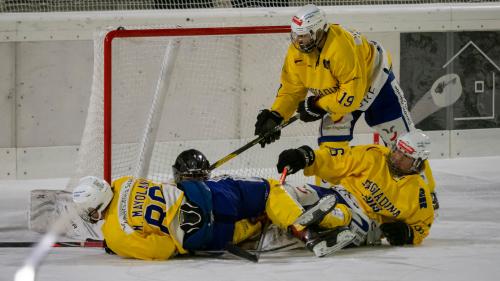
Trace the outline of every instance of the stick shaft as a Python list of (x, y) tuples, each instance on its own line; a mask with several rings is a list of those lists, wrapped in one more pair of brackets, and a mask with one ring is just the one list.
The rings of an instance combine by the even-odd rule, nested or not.
[(219, 167), (230, 160), (239, 155), (243, 152), (247, 150), (255, 145), (271, 134), (282, 129), (292, 123), (299, 119), (299, 114), (296, 114), (288, 120), (277, 126), (276, 127), (265, 134), (254, 139), (248, 143), (234, 151), (212, 164), (209, 169), (212, 170)]
[[(74, 247), (97, 248), (101, 248), (105, 247), (103, 241), (96, 240), (94, 241), (85, 241), (77, 242), (73, 241), (63, 242), (57, 242), (53, 243), (52, 247)], [(31, 247), (35, 246), (38, 242), (24, 242), (15, 241), (11, 242), (0, 242), (0, 248), (20, 248)]]

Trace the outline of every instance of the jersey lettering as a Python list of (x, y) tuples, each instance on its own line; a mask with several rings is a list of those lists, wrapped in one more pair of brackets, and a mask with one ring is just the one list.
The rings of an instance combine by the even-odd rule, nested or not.
[(168, 228), (162, 224), (166, 216), (164, 207), (166, 203), (163, 194), (162, 189), (158, 186), (153, 186), (148, 189), (148, 195), (151, 200), (150, 204), (146, 208), (144, 218), (148, 224), (158, 227), (163, 232), (167, 234), (169, 233)]
[[(352, 104), (354, 100), (354, 96), (348, 96), (347, 95), (347, 92), (344, 92), (342, 96), (339, 101), (339, 105), (340, 104), (347, 107), (351, 105), (352, 105)], [(344, 101), (345, 98), (345, 103)], [(346, 99), (346, 95), (347, 97)]]
[(386, 210), (391, 213), (395, 218), (401, 213), (399, 209), (395, 207), (393, 203), (392, 203), (381, 189), (376, 183), (369, 180), (367, 180), (363, 183), (363, 187), (371, 193), (371, 195), (364, 195), (363, 198), (368, 205), (375, 211), (373, 212), (379, 212), (382, 208)]

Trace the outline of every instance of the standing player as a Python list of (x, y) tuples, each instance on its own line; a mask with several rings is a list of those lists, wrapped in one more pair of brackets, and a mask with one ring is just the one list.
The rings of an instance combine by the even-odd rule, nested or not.
[[(102, 231), (108, 248), (120, 256), (151, 260), (160, 260), (167, 259), (175, 255), (201, 250), (223, 250), (229, 244), (236, 244), (261, 232), (261, 222), (257, 219), (264, 215), (282, 229), (290, 228), (295, 235), (306, 243), (306, 247), (318, 256), (322, 256), (335, 252), (350, 243), (356, 238), (354, 233), (347, 227), (349, 218), (344, 216), (346, 206), (336, 206), (336, 197), (320, 191), (318, 187), (310, 186), (294, 188), (271, 179), (253, 178), (221, 177), (209, 179), (209, 163), (203, 154), (196, 150), (188, 150), (181, 153), (176, 160), (173, 170), (176, 184), (160, 184), (143, 178), (123, 177), (115, 180), (110, 188), (106, 182), (95, 177), (83, 178), (72, 194), (81, 218), (92, 223), (104, 218)], [(322, 229), (320, 233), (307, 227), (313, 224)], [(307, 206), (307, 211), (301, 206)]]
[[(429, 155), (430, 142), (428, 137), (419, 130), (415, 130), (398, 138), (395, 146), (390, 150), (384, 146), (376, 145), (368, 145), (334, 149), (325, 147), (314, 151), (308, 146), (282, 151), (277, 165), (278, 171), (288, 165), (291, 174), (303, 168), (306, 176), (315, 175), (327, 180), (330, 184), (338, 186), (331, 187), (339, 194), (338, 198), (347, 197), (341, 195), (353, 196), (367, 216), (378, 223), (384, 235), (391, 245), (420, 244), (429, 233), (434, 217), (434, 210), (429, 186), (433, 181), (432, 174), (426, 160)], [(356, 216), (352, 216), (352, 220), (356, 220)], [(352, 221), (357, 224), (363, 224)]]
[[(258, 115), (254, 134), (261, 136), (285, 120), (289, 119), (295, 111), (299, 112), (301, 121), (310, 122), (322, 119), (318, 144), (334, 142), (334, 146), (346, 146), (353, 136), (353, 128), (361, 114), (365, 112), (365, 120), (369, 126), (375, 128), (387, 145), (393, 146), (398, 136), (415, 129), (409, 114), (406, 101), (392, 71), (391, 58), (381, 45), (373, 41), (369, 41), (359, 32), (348, 30), (337, 24), (328, 24), (324, 12), (314, 5), (310, 4), (301, 8), (292, 19), (291, 28), (291, 44), (288, 49), (281, 74), (281, 84), (271, 108), (262, 110)], [(281, 136), (279, 131), (262, 140), (261, 147), (273, 142)]]

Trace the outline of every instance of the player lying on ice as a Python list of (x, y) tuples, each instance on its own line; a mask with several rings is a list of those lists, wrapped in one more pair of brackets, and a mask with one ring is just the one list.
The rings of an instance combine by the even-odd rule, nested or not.
[[(295, 188), (272, 179), (230, 177), (226, 176), (209, 179), (209, 163), (203, 154), (196, 150), (187, 150), (179, 155), (173, 167), (175, 184), (161, 184), (143, 178), (123, 177), (115, 180), (111, 187), (104, 181), (95, 177), (84, 177), (73, 191), (73, 198), (80, 216), (88, 222), (96, 222), (103, 219), (102, 232), (108, 248), (119, 256), (149, 260), (161, 260), (195, 251), (214, 250), (224, 250), (229, 243), (236, 244), (261, 233), (262, 222), (255, 220), (264, 215), (280, 228), (287, 229), (300, 239), (318, 256), (324, 256), (342, 248), (355, 240), (360, 240), (359, 234), (367, 236), (360, 231), (355, 235), (347, 226), (350, 217), (342, 215), (348, 212), (345, 205), (340, 204), (336, 207), (336, 197), (318, 187), (307, 185), (303, 187)], [(369, 225), (369, 221), (362, 224)]]
[[(429, 154), (430, 139), (421, 131), (416, 130), (399, 137), (395, 146), (392, 150), (380, 145), (365, 145), (342, 148), (332, 148), (325, 145), (316, 151), (306, 145), (296, 149), (289, 149), (281, 152), (276, 169), (281, 170), (285, 167), (289, 167), (289, 173), (295, 173), (303, 168), (306, 176), (316, 175), (332, 185), (331, 190), (337, 196), (338, 202), (335, 209), (344, 211), (345, 222), (357, 225), (362, 229), (367, 227), (358, 222), (356, 213), (348, 212), (359, 206), (368, 218), (378, 223), (383, 234), (391, 245), (420, 244), (429, 233), (434, 217), (434, 210), (432, 202), (430, 186), (434, 184), (432, 173), (427, 166)], [(345, 204), (350, 208), (341, 208)]]

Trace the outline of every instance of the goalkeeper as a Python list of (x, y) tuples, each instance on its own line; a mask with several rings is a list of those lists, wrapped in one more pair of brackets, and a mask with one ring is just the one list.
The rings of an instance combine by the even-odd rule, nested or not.
[[(428, 137), (419, 130), (415, 130), (398, 138), (396, 145), (392, 150), (380, 145), (366, 145), (343, 149), (321, 148), (314, 151), (308, 146), (282, 151), (277, 165), (278, 171), (288, 165), (291, 174), (303, 168), (306, 176), (316, 175), (328, 181), (337, 192), (351, 194), (368, 217), (380, 224), (380, 228), (391, 245), (420, 244), (429, 233), (434, 217), (434, 209), (432, 203), (431, 191), (434, 181), (426, 160), (429, 155), (430, 142)], [(353, 223), (359, 224), (355, 220), (352, 215)]]
[(209, 163), (201, 152), (192, 149), (183, 152), (177, 157), (173, 170), (176, 185), (156, 183), (150, 180), (140, 178), (124, 177), (115, 180), (111, 187), (104, 181), (95, 177), (83, 178), (73, 192), (73, 198), (80, 216), (86, 221), (94, 223), (104, 218), (102, 230), (108, 249), (120, 256), (148, 260), (164, 260), (179, 254), (207, 250), (224, 250), (228, 243), (237, 244), (262, 232), (262, 217), (269, 219), (280, 228), (287, 229), (298, 238), (305, 242), (307, 248), (319, 256), (330, 254), (346, 246), (355, 240), (356, 236), (348, 226), (349, 217), (344, 216), (346, 206), (342, 205), (336, 206), (336, 198), (331, 191), (310, 185), (295, 188), (272, 179), (231, 177), (227, 176), (209, 179)]
[[(368, 40), (358, 32), (349, 30), (337, 24), (328, 24), (324, 13), (314, 5), (310, 4), (301, 8), (292, 19), (291, 28), (291, 40), (281, 72), (281, 83), (274, 101), (270, 109), (264, 109), (258, 114), (254, 134), (262, 136), (284, 120), (288, 120), (296, 110), (300, 115), (300, 119), (306, 123), (322, 119), (320, 129), (319, 144), (334, 142), (337, 147), (347, 146), (353, 136), (354, 125), (363, 112), (368, 125), (376, 130), (387, 145), (392, 146), (400, 135), (415, 129), (408, 111), (406, 101), (392, 71), (390, 54), (380, 44)], [(280, 138), (280, 130), (261, 141), (262, 147)]]

